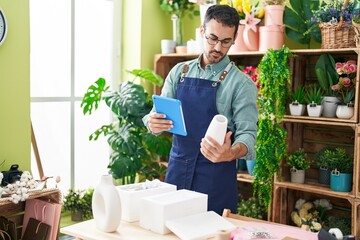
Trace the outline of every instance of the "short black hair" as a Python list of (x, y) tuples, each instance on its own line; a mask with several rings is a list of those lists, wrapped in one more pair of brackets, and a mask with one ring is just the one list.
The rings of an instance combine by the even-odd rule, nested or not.
[(211, 19), (215, 19), (218, 22), (230, 27), (235, 26), (235, 31), (234, 35), (237, 33), (240, 19), (238, 13), (235, 8), (231, 7), (228, 5), (212, 5), (207, 9), (204, 20), (203, 24), (205, 28), (205, 26)]

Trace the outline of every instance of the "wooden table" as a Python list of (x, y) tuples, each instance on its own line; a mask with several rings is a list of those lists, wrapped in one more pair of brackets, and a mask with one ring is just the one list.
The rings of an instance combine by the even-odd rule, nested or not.
[[(135, 240), (139, 239), (154, 240), (178, 240), (179, 238), (172, 233), (165, 235), (158, 234), (147, 230), (139, 226), (139, 222), (130, 223), (122, 221), (117, 231), (112, 233), (106, 233), (101, 231), (96, 228), (94, 220), (90, 220), (61, 228), (60, 231), (61, 233), (76, 237), (77, 239), (96, 240)], [(312, 240), (317, 239), (317, 235), (313, 233), (307, 232), (301, 229), (290, 226), (268, 222), (258, 222), (254, 219), (249, 218), (245, 218), (246, 220), (242, 220), (231, 218), (224, 218), (238, 227), (242, 226), (246, 227), (250, 224), (259, 224), (259, 226), (262, 224), (270, 225), (270, 227), (275, 229), (279, 228), (286, 237), (278, 238), (272, 240)], [(211, 240), (216, 238), (210, 238)]]

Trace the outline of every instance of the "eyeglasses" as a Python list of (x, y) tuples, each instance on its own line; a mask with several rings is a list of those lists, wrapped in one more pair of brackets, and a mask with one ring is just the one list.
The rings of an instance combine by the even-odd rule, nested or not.
[(206, 36), (206, 35), (205, 33), (205, 37), (207, 40), (208, 44), (212, 45), (216, 45), (219, 41), (220, 42), (222, 47), (227, 48), (228, 48), (233, 44), (233, 40), (231, 38), (227, 38), (222, 40), (220, 40), (216, 37), (212, 36)]

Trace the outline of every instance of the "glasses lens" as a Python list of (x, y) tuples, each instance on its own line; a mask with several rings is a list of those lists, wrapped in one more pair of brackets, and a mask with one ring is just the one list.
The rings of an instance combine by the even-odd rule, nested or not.
[(221, 43), (222, 47), (227, 48), (228, 48), (232, 45), (232, 41), (230, 40), (222, 40)]
[(228, 48), (232, 45), (232, 41), (227, 39), (225, 40), (218, 40), (218, 39), (211, 36), (206, 36), (205, 34), (205, 38), (207, 39), (208, 44), (212, 45), (216, 45), (219, 41), (220, 42), (222, 47), (227, 48)]

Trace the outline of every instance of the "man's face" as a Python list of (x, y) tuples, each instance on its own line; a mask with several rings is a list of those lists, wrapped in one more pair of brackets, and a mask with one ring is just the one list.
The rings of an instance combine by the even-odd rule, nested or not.
[(201, 27), (201, 33), (203, 40), (204, 52), (204, 56), (203, 60), (205, 65), (217, 63), (222, 60), (229, 50), (230, 46), (235, 39), (234, 34), (235, 30), (235, 26), (231, 27), (223, 25), (223, 24), (216, 21), (217, 20), (212, 19), (204, 26), (203, 24)]

